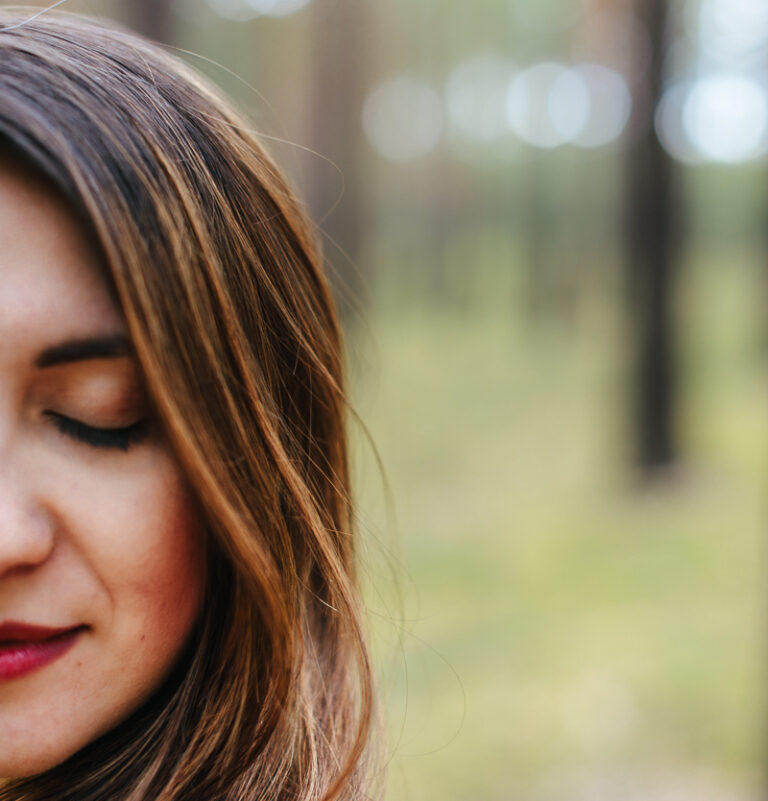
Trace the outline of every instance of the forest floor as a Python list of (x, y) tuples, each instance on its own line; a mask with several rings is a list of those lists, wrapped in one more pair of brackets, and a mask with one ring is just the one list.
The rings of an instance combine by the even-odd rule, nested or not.
[(389, 303), (369, 314), (367, 331), (352, 342), (353, 399), (377, 446), (394, 499), (387, 507), (370, 448), (356, 435), (353, 453), (360, 498), (368, 595), (382, 690), (388, 714), (391, 801), (632, 801), (751, 801), (761, 796), (768, 680), (766, 546), (768, 539), (768, 389), (757, 272), (741, 274), (704, 263), (691, 270), (681, 308), (680, 466), (648, 484), (632, 470), (629, 432), (629, 346), (617, 304), (596, 297), (583, 302), (567, 322), (533, 320), (504, 308), (502, 301), (448, 310)]

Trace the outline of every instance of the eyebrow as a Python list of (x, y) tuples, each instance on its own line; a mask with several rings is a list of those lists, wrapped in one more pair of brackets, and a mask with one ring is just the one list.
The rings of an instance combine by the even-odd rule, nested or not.
[(92, 337), (67, 341), (43, 350), (35, 360), (35, 366), (40, 369), (67, 363), (77, 362), (92, 359), (117, 358), (128, 356), (132, 351), (130, 340), (124, 333), (106, 336)]

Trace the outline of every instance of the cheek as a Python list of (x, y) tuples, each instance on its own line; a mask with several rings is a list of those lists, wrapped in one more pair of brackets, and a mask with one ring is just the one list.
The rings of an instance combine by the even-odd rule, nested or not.
[(162, 450), (148, 447), (108, 457), (65, 460), (41, 459), (34, 474), (34, 487), (56, 534), (52, 556), (32, 573), (19, 573), (5, 596), (6, 608), (27, 609), (31, 620), (87, 625), (89, 629), (63, 658), (18, 681), (0, 684), (0, 777), (27, 775), (50, 768), (112, 728), (149, 698), (168, 674), (190, 635), (201, 607), (205, 583), (205, 537), (196, 506), (172, 458)]
[(98, 666), (97, 692), (108, 686), (120, 715), (137, 704), (159, 685), (182, 647), (200, 610), (205, 584), (204, 535), (197, 509), (174, 462), (164, 452), (147, 448), (140, 459), (129, 452), (119, 470), (102, 469), (97, 475), (85, 467), (70, 494), (67, 507), (60, 506), (61, 528), (72, 550), (91, 578), (91, 583), (100, 597), (91, 624), (94, 664)]
[(146, 458), (134, 462), (129, 470), (103, 470), (82, 480), (70, 495), (72, 501), (63, 528), (111, 596), (116, 606), (152, 607), (154, 601), (191, 594), (201, 584), (203, 567), (203, 535), (194, 504), (177, 468), (168, 456), (159, 451), (148, 451)]
[(111, 596), (116, 613), (152, 616), (167, 626), (172, 627), (176, 619), (186, 617), (185, 610), (199, 601), (204, 582), (203, 533), (190, 496), (174, 468), (168, 465), (161, 465), (143, 475), (125, 480), (119, 492), (113, 493), (112, 503), (102, 508), (96, 523), (102, 534), (98, 543), (83, 543), (83, 550), (89, 548), (94, 570)]

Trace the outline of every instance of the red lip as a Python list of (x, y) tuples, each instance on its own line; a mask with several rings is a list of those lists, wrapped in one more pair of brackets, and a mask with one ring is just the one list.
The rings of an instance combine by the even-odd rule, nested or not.
[(16, 640), (27, 641), (37, 641), (47, 639), (61, 634), (72, 629), (73, 627), (65, 627), (55, 628), (11, 621), (0, 623), (0, 644), (5, 644), (6, 641), (12, 641)]
[(0, 681), (19, 677), (44, 666), (65, 654), (87, 627), (81, 626), (56, 628), (15, 622), (0, 623)]

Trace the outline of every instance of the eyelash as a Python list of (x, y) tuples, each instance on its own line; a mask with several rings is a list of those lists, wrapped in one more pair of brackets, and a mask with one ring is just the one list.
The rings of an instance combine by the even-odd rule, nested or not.
[(47, 410), (45, 413), (62, 433), (71, 438), (95, 448), (115, 449), (126, 451), (133, 445), (141, 442), (147, 436), (147, 425), (148, 421), (144, 419), (125, 427), (115, 428), (103, 428), (91, 426), (55, 412)]

